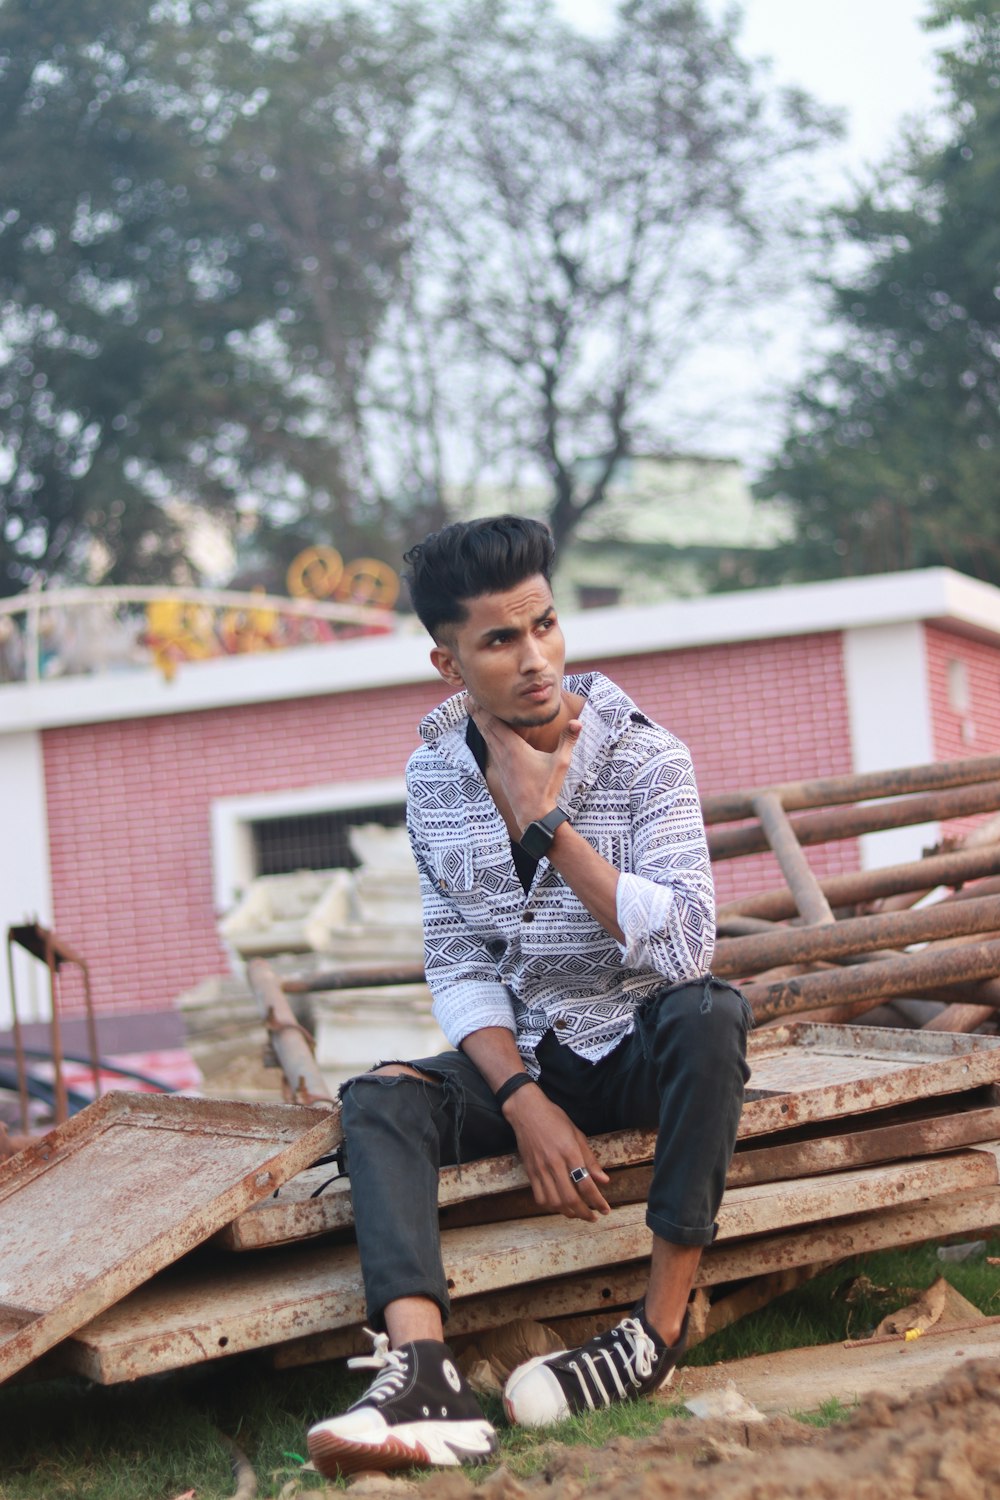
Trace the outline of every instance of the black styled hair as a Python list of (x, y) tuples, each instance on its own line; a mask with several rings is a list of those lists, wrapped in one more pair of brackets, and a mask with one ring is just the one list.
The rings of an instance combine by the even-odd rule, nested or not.
[(467, 522), (456, 522), (430, 535), (403, 555), (408, 568), (404, 575), (415, 611), (430, 635), (437, 640), (443, 627), (462, 623), (467, 617), (466, 602), (486, 594), (505, 591), (539, 574), (549, 582), (555, 547), (550, 530), (541, 522), (510, 514)]

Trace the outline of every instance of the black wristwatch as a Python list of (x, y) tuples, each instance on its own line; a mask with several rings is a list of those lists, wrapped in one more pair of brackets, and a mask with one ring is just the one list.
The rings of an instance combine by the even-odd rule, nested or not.
[(569, 821), (568, 815), (557, 807), (541, 818), (533, 821), (524, 830), (519, 841), (521, 846), (529, 856), (537, 860), (546, 855), (553, 841), (556, 830), (563, 823)]

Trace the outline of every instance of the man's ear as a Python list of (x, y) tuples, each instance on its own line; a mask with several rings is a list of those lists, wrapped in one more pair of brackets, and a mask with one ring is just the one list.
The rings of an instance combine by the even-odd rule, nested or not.
[(438, 673), (447, 684), (457, 690), (465, 686), (464, 680), (457, 657), (452, 649), (448, 646), (439, 644), (434, 647), (430, 654), (431, 661)]

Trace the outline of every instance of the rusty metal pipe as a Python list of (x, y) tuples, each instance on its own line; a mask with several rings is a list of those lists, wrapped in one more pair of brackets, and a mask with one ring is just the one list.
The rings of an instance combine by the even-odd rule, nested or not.
[(919, 953), (842, 969), (830, 970), (767, 984), (751, 983), (743, 988), (758, 1021), (818, 1008), (831, 1003), (846, 1004), (877, 997), (888, 999), (969, 981), (994, 977), (1000, 973), (1000, 941), (969, 944), (933, 953)]
[(786, 811), (847, 804), (880, 797), (894, 797), (923, 792), (932, 792), (1000, 778), (1000, 755), (990, 755), (881, 771), (791, 782), (744, 791), (708, 795), (702, 799), (702, 812), (707, 825), (754, 817), (753, 800), (763, 792), (775, 792)]
[(332, 991), (350, 988), (375, 988), (385, 986), (423, 983), (425, 977), (423, 963), (412, 962), (386, 966), (347, 966), (300, 978), (290, 978), (283, 981), (281, 987), (285, 995)]
[[(850, 806), (790, 819), (790, 825), (800, 845), (809, 845), (851, 838), (887, 829), (993, 811), (1000, 807), (1000, 780), (861, 806)], [(740, 828), (707, 829), (709, 853), (714, 861), (768, 850), (767, 835), (759, 825)]]
[[(990, 846), (964, 849), (915, 861), (828, 877), (820, 882), (820, 887), (832, 907), (846, 906), (912, 891), (926, 892), (939, 886), (949, 887), (986, 877), (1000, 874), (1000, 840)], [(797, 915), (795, 899), (789, 890), (782, 888), (762, 892), (720, 905), (718, 913), (719, 925), (729, 928), (733, 918), (753, 918), (777, 921)]]
[(724, 976), (749, 974), (778, 965), (832, 961), (882, 948), (894, 948), (1000, 930), (1000, 897), (994, 895), (958, 903), (943, 903), (915, 910), (845, 919), (830, 926), (788, 927), (767, 933), (723, 940), (716, 945), (712, 971)]
[(815, 874), (810, 867), (781, 802), (775, 793), (763, 793), (754, 799), (754, 810), (764, 834), (779, 863), (794, 897), (799, 911), (807, 922), (817, 924), (834, 923), (833, 913)]
[(261, 1015), (267, 1025), (273, 1047), (295, 1103), (334, 1107), (335, 1102), (313, 1055), (312, 1040), (296, 1020), (280, 981), (271, 966), (262, 959), (253, 959), (248, 966), (247, 973), (249, 982)]

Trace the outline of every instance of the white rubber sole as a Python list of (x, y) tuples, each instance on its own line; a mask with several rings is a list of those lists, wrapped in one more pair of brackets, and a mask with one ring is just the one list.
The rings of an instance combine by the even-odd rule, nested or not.
[(488, 1459), (497, 1448), (496, 1433), (487, 1419), (463, 1421), (424, 1421), (387, 1427), (381, 1432), (373, 1432), (369, 1440), (357, 1434), (347, 1436), (336, 1431), (337, 1418), (311, 1428), (307, 1438), (309, 1455), (317, 1470), (326, 1477), (334, 1478), (363, 1470), (390, 1471), (415, 1467), (456, 1467), (464, 1463), (480, 1463)]

